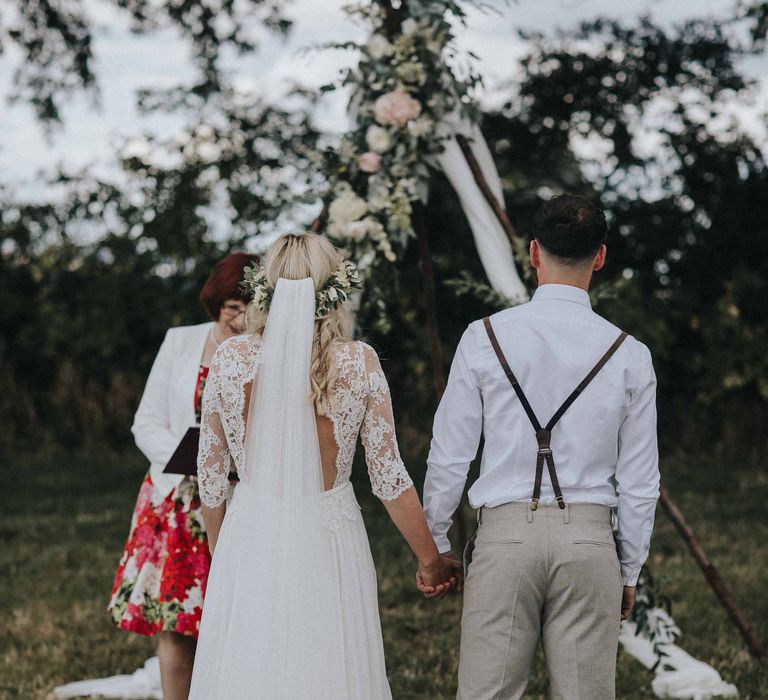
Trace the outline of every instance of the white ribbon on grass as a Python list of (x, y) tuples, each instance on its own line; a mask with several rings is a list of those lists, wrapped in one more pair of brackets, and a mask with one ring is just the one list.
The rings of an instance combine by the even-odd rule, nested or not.
[[(675, 644), (671, 637), (671, 641), (657, 641), (657, 650), (663, 654), (661, 662), (657, 666), (652, 684), (652, 688), (656, 697), (692, 700), (709, 700), (713, 698), (729, 698), (738, 696), (737, 688), (732, 684), (725, 682), (717, 671), (707, 664), (696, 659)], [(653, 668), (658, 658), (653, 643), (646, 634), (637, 635), (635, 623), (626, 621), (621, 624), (620, 641), (625, 651), (639, 661), (649, 670)], [(658, 627), (679, 631), (665, 610), (659, 608), (649, 609), (648, 616), (664, 622)]]
[(131, 674), (118, 675), (106, 678), (74, 682), (55, 688), (51, 693), (50, 697), (54, 700), (64, 700), (73, 698), (88, 697), (116, 698), (124, 700), (162, 700), (163, 696), (161, 682), (159, 660), (157, 656), (148, 659), (143, 667)]

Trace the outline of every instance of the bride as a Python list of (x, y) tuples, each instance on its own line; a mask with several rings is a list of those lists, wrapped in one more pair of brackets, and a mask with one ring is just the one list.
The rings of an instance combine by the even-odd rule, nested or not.
[[(268, 250), (262, 270), (248, 270), (247, 280), (254, 294), (248, 310), (248, 333), (223, 342), (212, 361), (204, 396), (198, 470), (204, 518), (213, 555), (192, 679), (191, 700), (289, 699), (314, 700), (378, 700), (391, 698), (385, 668), (374, 565), (359, 507), (349, 480), (358, 434), (362, 437), (372, 487), (419, 561), (418, 587), (429, 597), (443, 594), (457, 583), (456, 563), (438, 554), (396, 443), (389, 389), (374, 349), (363, 343), (344, 339), (345, 304), (352, 288), (360, 286), (356, 271), (327, 240), (314, 234), (281, 236)], [(227, 478), (231, 468), (240, 480), (232, 489)]]

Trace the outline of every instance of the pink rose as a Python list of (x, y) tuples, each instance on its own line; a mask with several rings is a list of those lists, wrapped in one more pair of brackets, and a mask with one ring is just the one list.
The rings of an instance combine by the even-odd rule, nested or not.
[(358, 160), (358, 165), (361, 171), (368, 173), (374, 173), (380, 170), (382, 158), (380, 154), (369, 151), (361, 155)]
[(374, 103), (374, 118), (379, 124), (388, 125), (403, 126), (420, 115), (421, 111), (421, 107), (420, 103), (403, 90), (397, 90), (380, 96)]

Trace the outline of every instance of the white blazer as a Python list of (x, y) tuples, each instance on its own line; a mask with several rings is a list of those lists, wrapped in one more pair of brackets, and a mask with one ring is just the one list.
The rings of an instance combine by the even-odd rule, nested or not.
[(152, 501), (160, 502), (184, 479), (183, 475), (165, 474), (163, 470), (187, 429), (195, 424), (194, 398), (198, 373), (207, 337), (214, 324), (210, 322), (196, 325), (171, 328), (167, 332), (152, 367), (131, 428), (137, 446), (150, 461), (150, 473), (156, 490)]

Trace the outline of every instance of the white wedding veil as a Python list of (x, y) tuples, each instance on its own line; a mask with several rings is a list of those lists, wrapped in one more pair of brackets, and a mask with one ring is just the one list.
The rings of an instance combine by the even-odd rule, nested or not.
[[(228, 627), (227, 648), (250, 667), (253, 679), (260, 678), (260, 688), (252, 688), (253, 696), (275, 698), (307, 698), (317, 696), (317, 681), (322, 678), (323, 697), (346, 697), (343, 649), (316, 642), (321, 639), (343, 640), (338, 584), (330, 574), (333, 560), (338, 554), (323, 523), (324, 494), (315, 409), (310, 399), (310, 374), (315, 316), (315, 288), (312, 278), (292, 280), (278, 279), (262, 337), (259, 364), (253, 385), (246, 429), (244, 466), (225, 519), (240, 519), (237, 538), (228, 538), (229, 556), (240, 557), (240, 566), (233, 589)], [(228, 687), (219, 689), (219, 697), (249, 697), (248, 688)], [(274, 687), (264, 687), (264, 679), (274, 677)], [(238, 605), (238, 599), (249, 597), (250, 605)], [(269, 630), (269, 635), (254, 635), (252, 630)]]
[(310, 372), (315, 315), (315, 288), (312, 278), (292, 280), (282, 278), (277, 281), (263, 334), (259, 368), (252, 392), (246, 433), (244, 482), (257, 486), (261, 499), (274, 499), (286, 508), (298, 507), (307, 496), (316, 495), (322, 491), (322, 476), (314, 407), (310, 401)]

